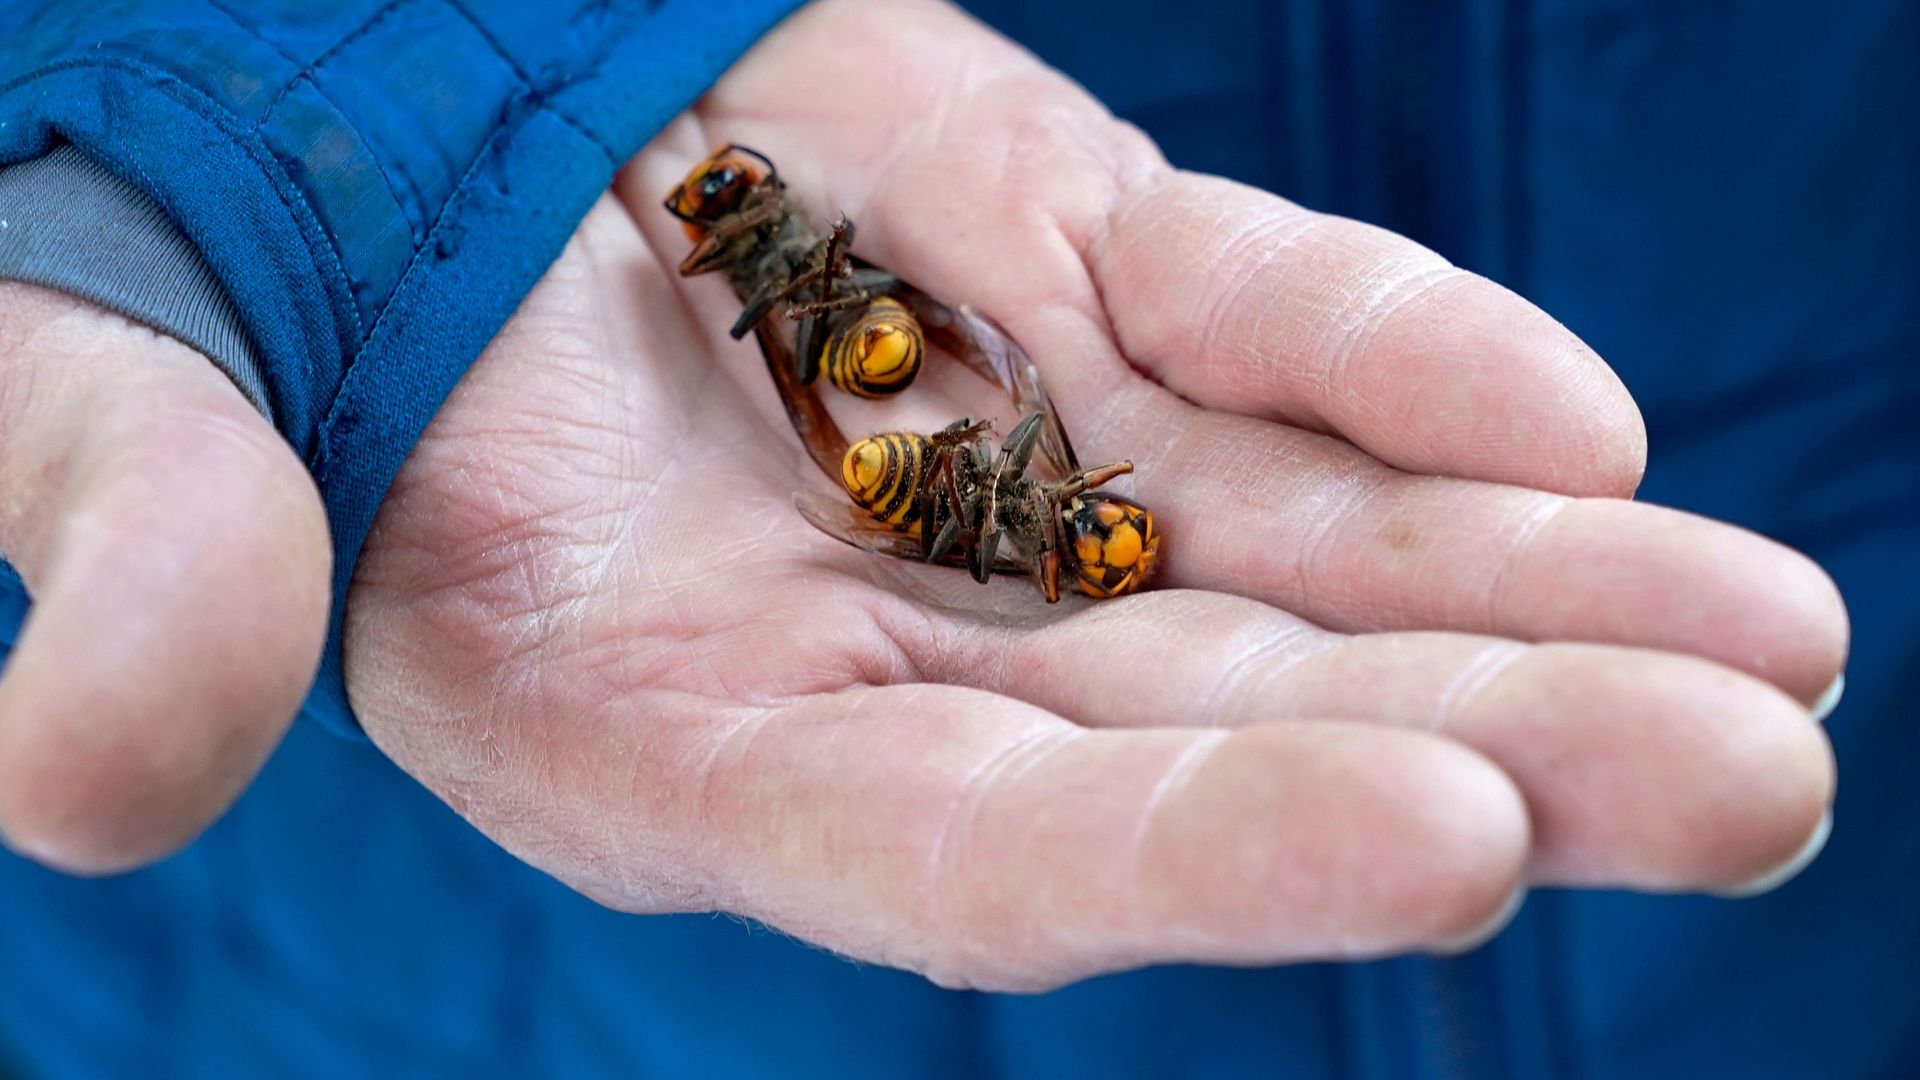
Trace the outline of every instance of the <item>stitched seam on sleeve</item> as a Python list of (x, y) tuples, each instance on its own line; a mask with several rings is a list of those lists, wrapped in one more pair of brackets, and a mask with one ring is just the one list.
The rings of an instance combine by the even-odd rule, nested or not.
[[(218, 0), (203, 0), (206, 5), (231, 21), (240, 29), (269, 48), (294, 67), (296, 73), (277, 93), (272, 103), (254, 126), (256, 131), (263, 130), (271, 112), (295, 90), (303, 77), (316, 96), (354, 132), (366, 148), (368, 159), (382, 178), (405, 217), (412, 245), (420, 244), (424, 231), (424, 217), (426, 201), (417, 181), (395, 163), (390, 167), (386, 159), (392, 155), (376, 145), (370, 133), (355, 127), (347, 117), (347, 113), (319, 82), (317, 76), (318, 61), (310, 68), (261, 31)], [(345, 46), (379, 20), (375, 18), (328, 50), (329, 56)], [(403, 192), (411, 197), (411, 204), (401, 196)]]
[[(332, 476), (334, 431), (364, 376), (362, 360), (389, 324), (397, 296), (404, 292), (427, 260), (437, 256), (442, 235), (453, 229), (473, 194), (475, 178), (493, 161), (512, 134), (525, 126), (524, 118), (520, 123), (504, 123), (494, 128), (445, 201), (422, 243), (417, 248), (347, 368), (321, 422), (309, 466), (317, 482), (324, 482)], [(617, 169), (620, 159), (599, 137), (552, 106), (531, 83), (524, 71), (465, 10), (449, 0), (449, 4), (463, 16), (527, 85), (525, 94), (536, 106), (530, 115), (549, 114), (604, 153), (610, 169)], [(593, 78), (612, 48), (601, 48), (575, 82)], [(388, 10), (407, 0), (393, 0)]]
[(417, 245), (422, 242), (426, 227), (428, 200), (418, 181), (402, 165), (400, 156), (392, 151), (371, 127), (363, 128), (355, 124), (348, 115), (323, 88), (316, 70), (305, 77), (307, 85), (339, 118), (356, 136), (366, 149), (366, 156), (383, 179), (406, 221), (412, 244)]
[(441, 234), (453, 229), (476, 188), (474, 181), (524, 124), (498, 126), (489, 136), (447, 200), (429, 232), (426, 241), (417, 249), (360, 348), (347, 368), (321, 422), (309, 466), (318, 484), (331, 478), (333, 458), (333, 434), (342, 414), (364, 376), (362, 358), (374, 348), (375, 341), (390, 324), (389, 317), (396, 307), (395, 298), (405, 291), (425, 262), (437, 256)]
[(312, 75), (346, 48), (382, 23), (410, 0), (389, 0), (362, 24), (336, 42), (308, 64), (295, 73), (268, 104), (255, 125), (256, 129), (267, 123), (275, 109), (302, 80), (312, 82)]
[(471, 11), (463, 0), (443, 0), (444, 4), (461, 17), (511, 70), (538, 107), (547, 111), (594, 144), (607, 159), (610, 166), (618, 167), (620, 158), (603, 139), (580, 121), (550, 101), (550, 97), (579, 79), (566, 79), (547, 86), (537, 85), (534, 79), (516, 59), (508, 52), (497, 38)]
[(368, 158), (387, 186), (390, 194), (401, 208), (412, 244), (417, 247), (425, 237), (428, 203), (417, 181), (401, 167), (399, 157), (377, 145), (372, 131), (353, 124), (347, 114), (320, 84), (318, 76), (321, 69), (352, 45), (386, 21), (410, 0), (388, 0), (361, 24), (327, 48), (310, 63), (301, 67), (280, 89), (259, 116), (253, 127), (256, 132), (262, 132), (280, 106), (304, 81), (322, 101), (354, 131), (366, 148)]
[(296, 73), (304, 70), (304, 64), (278, 43), (219, 0), (204, 0), (208, 7), (225, 17), (242, 31), (269, 48), (290, 64)]
[[(326, 236), (319, 219), (298, 187), (287, 180), (270, 152), (240, 118), (198, 89), (174, 75), (141, 62), (120, 57), (86, 57), (57, 62), (0, 84), (0, 96), (59, 71), (95, 68), (118, 70), (141, 79), (220, 129), (261, 171), (280, 204), (296, 222), (296, 229), (320, 273), (329, 277), (342, 296), (351, 297), (350, 279), (331, 244), (313, 238)], [(355, 343), (365, 340), (358, 313), (350, 301), (332, 314), (346, 316)], [(302, 372), (311, 387), (314, 375), (312, 356), (302, 353)]]

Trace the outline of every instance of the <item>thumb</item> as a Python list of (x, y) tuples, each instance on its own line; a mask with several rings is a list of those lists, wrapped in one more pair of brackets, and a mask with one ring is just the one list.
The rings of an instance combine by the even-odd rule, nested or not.
[(313, 675), (326, 629), (330, 548), (319, 496), (294, 453), (234, 387), (199, 353), (76, 299), (30, 286), (0, 283), (0, 548), (21, 573), (35, 601), (0, 683), (0, 839), (30, 857), (72, 872), (109, 873), (156, 860), (189, 842), (238, 796), (282, 735)]

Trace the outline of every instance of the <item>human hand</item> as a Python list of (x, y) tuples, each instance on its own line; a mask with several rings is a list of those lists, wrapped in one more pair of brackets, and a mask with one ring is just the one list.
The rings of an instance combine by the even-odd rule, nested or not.
[[(1403, 241), (1221, 181), (1178, 174), (1071, 85), (946, 7), (824, 0), (765, 39), (695, 110), (647, 149), (453, 396), (403, 471), (363, 557), (349, 607), (349, 687), (370, 735), (401, 764), (509, 849), (604, 902), (637, 911), (729, 909), (852, 955), (920, 970), (945, 983), (1028, 988), (1156, 960), (1258, 963), (1457, 945), (1483, 931), (1527, 883), (1725, 889), (1764, 875), (1803, 848), (1832, 796), (1832, 759), (1804, 708), (1840, 670), (1846, 621), (1830, 582), (1806, 560), (1739, 530), (1628, 502), (1644, 451), (1632, 403), (1597, 358), (1527, 304)], [(694, 160), (727, 139), (767, 149), (798, 191), (859, 220), (863, 251), (938, 295), (984, 308), (1036, 356), (1086, 461), (1132, 457), (1138, 494), (1166, 525), (1160, 591), (1102, 604), (1041, 605), (1030, 586), (876, 559), (813, 534), (791, 509), (790, 491), (816, 483), (749, 347), (724, 337), (735, 308), (722, 283), (674, 277), (686, 241), (657, 202)], [(911, 427), (978, 411), (978, 387), (936, 365), (908, 397)], [(849, 431), (879, 427), (881, 413), (847, 409)]]
[[(1805, 708), (1840, 670), (1846, 621), (1833, 587), (1806, 559), (1736, 529), (1627, 501), (1643, 466), (1643, 430), (1626, 392), (1591, 351), (1519, 299), (1379, 230), (1316, 215), (1228, 182), (1178, 173), (1068, 82), (947, 7), (828, 1), (796, 14), (634, 161), (554, 270), (455, 393), (400, 477), (359, 568), (346, 643), (353, 697), (370, 734), (392, 757), (513, 852), (610, 905), (638, 911), (728, 909), (838, 950), (959, 984), (1026, 988), (1155, 960), (1256, 963), (1438, 946), (1474, 936), (1528, 883), (1724, 890), (1768, 873), (1807, 844), (1833, 792), (1831, 756)], [(982, 589), (960, 574), (855, 553), (809, 531), (790, 508), (791, 490), (817, 483), (751, 349), (724, 336), (737, 306), (721, 282), (674, 276), (687, 241), (657, 203), (693, 162), (729, 139), (767, 150), (821, 218), (843, 208), (860, 223), (864, 253), (935, 293), (993, 314), (1036, 356), (1087, 461), (1134, 458), (1137, 493), (1166, 523), (1161, 592), (1047, 609), (1023, 581)], [(908, 395), (912, 428), (979, 411), (978, 384), (937, 364)], [(901, 413), (847, 408), (849, 432), (901, 425)]]

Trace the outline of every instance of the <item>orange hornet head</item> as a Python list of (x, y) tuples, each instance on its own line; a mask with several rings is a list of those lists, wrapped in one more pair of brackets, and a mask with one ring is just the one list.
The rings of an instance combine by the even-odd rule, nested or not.
[(1093, 491), (1064, 507), (1066, 533), (1073, 555), (1074, 583), (1084, 594), (1100, 599), (1117, 597), (1139, 590), (1151, 577), (1161, 541), (1153, 514), (1140, 504), (1119, 496)]
[(741, 207), (749, 193), (769, 179), (778, 184), (778, 173), (766, 157), (753, 150), (733, 144), (722, 147), (696, 166), (681, 183), (668, 194), (664, 204), (673, 215), (681, 220), (690, 238), (697, 241), (705, 235), (708, 225)]

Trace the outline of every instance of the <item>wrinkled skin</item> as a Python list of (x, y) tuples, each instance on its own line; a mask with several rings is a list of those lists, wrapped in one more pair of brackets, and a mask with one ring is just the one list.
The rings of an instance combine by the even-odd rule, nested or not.
[[(726, 909), (866, 960), (912, 968), (946, 984), (1030, 989), (1158, 960), (1248, 964), (1464, 947), (1496, 927), (1529, 884), (1739, 892), (1800, 861), (1833, 796), (1832, 755), (1808, 709), (1841, 670), (1846, 615), (1829, 580), (1805, 558), (1738, 529), (1629, 501), (1645, 460), (1639, 415), (1605, 364), (1544, 314), (1404, 240), (1217, 179), (1178, 173), (1074, 86), (956, 12), (936, 4), (824, 0), (795, 14), (638, 156), (435, 419), (385, 503), (350, 593), (346, 655), (352, 700), (378, 747), (509, 850), (605, 903), (636, 912)], [(183, 844), (243, 787), (295, 708), (324, 626), (326, 543), (312, 486), (258, 416), (189, 350), (62, 297), (1, 287), (0, 544), (22, 566), (39, 604), (0, 691), (0, 835), (38, 859), (84, 873), (138, 865)], [(811, 532), (791, 509), (792, 490), (822, 484), (786, 427), (752, 346), (724, 336), (736, 307), (721, 280), (676, 278), (687, 241), (657, 201), (710, 147), (731, 139), (768, 151), (813, 212), (858, 219), (862, 253), (1001, 321), (1037, 357), (1085, 460), (1133, 459), (1132, 493), (1159, 513), (1167, 536), (1157, 591), (1111, 602), (1044, 605), (1031, 585), (873, 557)], [(935, 359), (905, 407), (835, 403), (848, 430), (933, 425), (993, 407), (987, 387)], [(844, 48), (858, 48), (862, 80), (834, 79)]]

